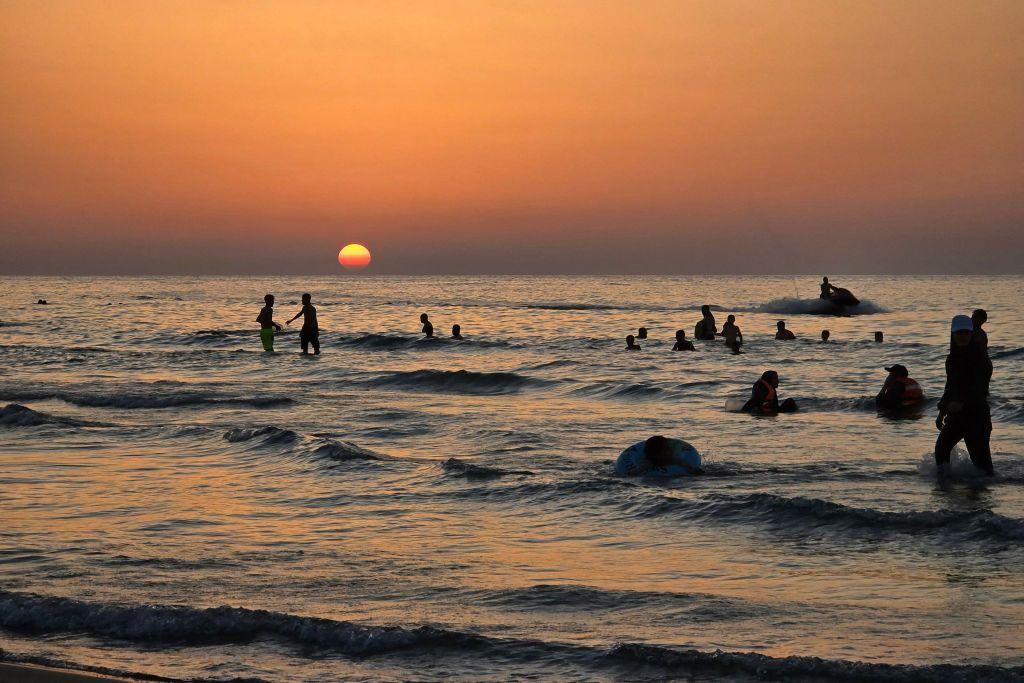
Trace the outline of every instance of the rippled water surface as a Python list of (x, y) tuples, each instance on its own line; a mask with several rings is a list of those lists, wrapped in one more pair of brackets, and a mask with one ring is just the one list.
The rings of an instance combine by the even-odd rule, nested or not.
[[(181, 678), (292, 680), (507, 680), (807, 677), (894, 680), (1001, 680), (1024, 677), (1024, 309), (1024, 278), (833, 278), (865, 299), (862, 316), (808, 315), (817, 287), (813, 278), (366, 278), (300, 279), (204, 278), (0, 278), (6, 295), (0, 322), (0, 533), (0, 646), (6, 655)], [(950, 315), (980, 306), (989, 309), (995, 480), (980, 479), (962, 462), (950, 483), (939, 486), (930, 466)], [(688, 439), (706, 456), (708, 476), (664, 481), (615, 478), (611, 464), (622, 448), (656, 433)], [(277, 339), (278, 354), (262, 353), (254, 320), (267, 290), (277, 294), (280, 323), (295, 314), (302, 291), (312, 292), (322, 327), (322, 356), (300, 357), (296, 324)], [(893, 361), (907, 365), (930, 399), (922, 415), (897, 421), (874, 413), (872, 400)], [(701, 303), (714, 304), (719, 322), (734, 312), (747, 340), (744, 356), (732, 356), (720, 342), (699, 343), (696, 353), (670, 352), (675, 329), (693, 330)], [(782, 375), (781, 395), (796, 397), (802, 412), (770, 419), (725, 412), (726, 399), (745, 396), (760, 372), (771, 367)], [(467, 339), (421, 341), (419, 313), (428, 311), (441, 338), (457, 322)], [(643, 324), (651, 331), (640, 352), (624, 352), (624, 336)], [(795, 343), (772, 340), (779, 317), (799, 335)], [(827, 326), (834, 343), (816, 343)]]

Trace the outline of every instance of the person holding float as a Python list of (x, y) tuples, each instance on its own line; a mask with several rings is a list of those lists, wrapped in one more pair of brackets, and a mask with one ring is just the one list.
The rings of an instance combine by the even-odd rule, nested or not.
[(958, 315), (952, 318), (950, 352), (945, 360), (946, 382), (944, 392), (938, 404), (938, 415), (935, 423), (940, 432), (936, 442), (934, 455), (939, 476), (944, 475), (950, 460), (951, 451), (962, 439), (965, 443), (972, 463), (990, 477), (994, 475), (990, 446), (992, 426), (988, 396), (993, 366), (983, 347), (972, 343), (975, 327), (974, 322), (967, 315)]
[(907, 368), (899, 363), (885, 369), (889, 374), (875, 400), (877, 410), (895, 410), (915, 407), (922, 403), (924, 399), (923, 391), (917, 381), (909, 377), (909, 372)]
[(797, 411), (797, 405), (794, 399), (788, 398), (780, 403), (778, 399), (777, 390), (779, 383), (779, 377), (777, 371), (769, 370), (764, 372), (759, 380), (753, 384), (750, 399), (742, 406), (742, 411), (758, 415), (774, 415), (781, 412), (786, 413)]
[(615, 473), (620, 476), (658, 476), (665, 477), (690, 476), (704, 474), (700, 455), (692, 445), (683, 440), (658, 435), (632, 445), (620, 454), (615, 465)]

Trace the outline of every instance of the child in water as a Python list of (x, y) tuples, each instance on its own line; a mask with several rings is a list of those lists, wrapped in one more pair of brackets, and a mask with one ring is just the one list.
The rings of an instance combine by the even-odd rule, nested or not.
[(693, 343), (686, 339), (684, 330), (680, 329), (675, 334), (676, 341), (672, 349), (674, 351), (696, 351)]
[(255, 321), (261, 325), (260, 334), (261, 341), (265, 352), (275, 352), (273, 347), (275, 330), (279, 331), (283, 328), (273, 320), (273, 315), (274, 295), (268, 294), (264, 296), (265, 304)]
[(422, 331), (426, 338), (431, 338), (434, 336), (432, 323), (430, 322), (427, 314), (423, 313), (420, 317), (420, 320), (422, 324)]
[(735, 323), (735, 315), (729, 315), (726, 322), (723, 326), (720, 335), (724, 337), (726, 346), (730, 348), (735, 356), (742, 353), (739, 348), (742, 346), (743, 340), (741, 329)]

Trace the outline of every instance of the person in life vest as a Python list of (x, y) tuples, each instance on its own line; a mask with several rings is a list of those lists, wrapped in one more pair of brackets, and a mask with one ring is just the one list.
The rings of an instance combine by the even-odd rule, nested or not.
[(875, 398), (877, 410), (892, 410), (917, 406), (923, 401), (924, 397), (921, 387), (915, 380), (909, 377), (909, 373), (906, 367), (900, 364), (884, 368), (889, 374), (881, 390)]
[(702, 313), (702, 320), (695, 325), (694, 334), (695, 339), (700, 340), (714, 340), (718, 331), (715, 319), (710, 309), (710, 305), (703, 305), (701, 309)]
[(772, 415), (782, 412), (793, 412), (797, 410), (797, 405), (794, 399), (788, 398), (780, 403), (778, 399), (777, 390), (779, 383), (779, 377), (776, 371), (770, 370), (764, 372), (759, 380), (753, 385), (750, 399), (743, 406), (742, 411), (762, 415)]

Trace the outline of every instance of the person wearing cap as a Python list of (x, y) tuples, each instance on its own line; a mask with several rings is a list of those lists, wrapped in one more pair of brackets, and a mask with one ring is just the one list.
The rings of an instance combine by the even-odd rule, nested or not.
[(909, 377), (909, 373), (906, 367), (900, 364), (884, 368), (889, 374), (880, 392), (876, 397), (876, 406), (878, 410), (894, 410), (913, 407), (921, 403), (924, 398), (922, 389), (916, 381)]
[(936, 425), (940, 432), (935, 447), (935, 459), (939, 475), (944, 474), (953, 448), (963, 439), (973, 464), (991, 477), (994, 473), (990, 448), (990, 438), (992, 427), (988, 397), (992, 365), (984, 350), (972, 343), (974, 324), (967, 315), (957, 315), (952, 319), (950, 352), (945, 360), (946, 380), (944, 392), (939, 401)]

